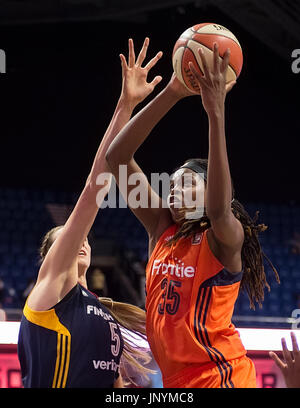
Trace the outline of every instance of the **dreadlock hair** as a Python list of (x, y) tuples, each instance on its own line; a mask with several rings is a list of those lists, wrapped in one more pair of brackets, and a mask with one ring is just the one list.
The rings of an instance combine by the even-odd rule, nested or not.
[[(265, 286), (270, 292), (270, 286), (267, 281), (265, 271), (263, 257), (267, 260), (275, 275), (276, 281), (280, 283), (279, 275), (276, 269), (268, 257), (264, 253), (261, 247), (259, 239), (259, 233), (265, 231), (268, 227), (264, 224), (257, 224), (259, 211), (256, 211), (255, 215), (252, 219), (241, 203), (237, 200), (233, 198), (231, 205), (231, 209), (234, 215), (241, 223), (243, 227), (245, 236), (241, 254), (242, 262), (244, 271), (240, 287), (240, 291), (246, 291), (249, 299), (251, 309), (255, 310), (255, 301), (261, 309), (264, 298), (264, 292)], [(173, 237), (166, 244), (166, 246), (171, 246), (177, 242), (181, 238), (186, 238), (195, 234), (210, 229), (211, 223), (204, 210), (204, 215), (199, 219), (188, 219), (183, 222)], [(207, 171), (208, 163), (208, 159), (187, 159), (185, 164), (191, 160), (196, 161), (198, 165)], [(183, 214), (186, 210), (183, 208), (177, 210)], [(234, 196), (233, 182), (232, 189)]]
[[(127, 337), (126, 332), (130, 332), (142, 340), (146, 340), (146, 314), (144, 310), (134, 305), (126, 303), (113, 301), (111, 298), (99, 297), (99, 301), (107, 308), (113, 317), (125, 332), (122, 336), (124, 342), (124, 346), (120, 362), (120, 372), (125, 386), (129, 386), (131, 384), (138, 386), (135, 381), (135, 378), (141, 378), (144, 380), (149, 380), (148, 374), (153, 374), (157, 372), (146, 367), (147, 364), (151, 362), (152, 358), (148, 351), (137, 347), (135, 343), (131, 339), (130, 333)], [(42, 264), (48, 252), (55, 240), (55, 233), (64, 227), (62, 226), (57, 226), (46, 233), (43, 239), (39, 250), (40, 258), (40, 264)]]

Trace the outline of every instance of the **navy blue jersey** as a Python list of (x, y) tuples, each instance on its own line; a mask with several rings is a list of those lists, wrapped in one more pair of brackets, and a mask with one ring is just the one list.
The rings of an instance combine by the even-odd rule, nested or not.
[(112, 387), (114, 382), (119, 377), (119, 365), (124, 343), (119, 327), (108, 311), (93, 294), (79, 284), (77, 284), (57, 305), (46, 311), (32, 311), (26, 303), (23, 312), (20, 328), (18, 343), (18, 353), (21, 369), (23, 385), (29, 388), (51, 388), (79, 387), (85, 388)]

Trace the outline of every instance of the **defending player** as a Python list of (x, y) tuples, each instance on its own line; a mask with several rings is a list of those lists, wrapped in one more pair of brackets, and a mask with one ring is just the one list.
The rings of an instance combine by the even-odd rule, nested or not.
[[(135, 106), (151, 93), (161, 78), (156, 76), (151, 83), (147, 82), (148, 73), (161, 57), (162, 53), (158, 53), (145, 67), (141, 66), (146, 57), (149, 39), (146, 38), (138, 58), (135, 59), (133, 41), (129, 39), (129, 52), (128, 63), (123, 55), (120, 55), (123, 81), (121, 95), (109, 126), (102, 140), (94, 160), (92, 168), (82, 192), (72, 213), (64, 226), (51, 231), (45, 237), (42, 250), (42, 262), (36, 283), (26, 302), (20, 328), (18, 351), (24, 387), (52, 387), (56, 388), (73, 387), (122, 387), (122, 379), (119, 375), (119, 367), (124, 343), (118, 323), (106, 307), (92, 294), (87, 289), (86, 272), (90, 264), (91, 252), (87, 237), (99, 209), (95, 199), (100, 188), (96, 183), (98, 175), (108, 170), (105, 158), (106, 150), (115, 136), (129, 120)], [(138, 327), (139, 312), (128, 304), (127, 316), (133, 313), (127, 328)], [(110, 186), (110, 182), (102, 187), (107, 193)], [(126, 327), (126, 313), (124, 313), (122, 322)], [(142, 320), (139, 325), (142, 329)]]

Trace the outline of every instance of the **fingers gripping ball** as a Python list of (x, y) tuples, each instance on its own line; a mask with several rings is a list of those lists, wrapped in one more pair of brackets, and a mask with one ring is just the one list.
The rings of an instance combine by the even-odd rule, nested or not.
[(228, 48), (230, 48), (230, 56), (226, 79), (227, 83), (237, 79), (241, 71), (243, 63), (243, 55), (241, 47), (235, 35), (229, 30), (221, 25), (210, 23), (202, 23), (189, 28), (181, 34), (174, 47), (172, 58), (174, 72), (179, 80), (191, 91), (199, 93), (199, 85), (189, 67), (190, 60), (203, 76), (203, 69), (201, 59), (198, 52), (198, 48), (202, 47), (208, 64), (208, 69), (213, 69), (213, 44), (216, 42), (219, 46), (219, 54), (221, 59)]

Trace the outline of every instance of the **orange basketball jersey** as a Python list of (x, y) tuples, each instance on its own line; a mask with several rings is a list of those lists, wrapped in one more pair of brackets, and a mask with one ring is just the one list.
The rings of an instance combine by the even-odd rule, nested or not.
[[(157, 243), (147, 265), (146, 272), (146, 288), (147, 336), (153, 355), (161, 369), (164, 386), (191, 387), (205, 387), (208, 383), (203, 381), (207, 374), (207, 370), (213, 370), (215, 380), (207, 387), (255, 387), (255, 372), (253, 362), (245, 357), (246, 351), (231, 320), (239, 289), (242, 273), (234, 274), (228, 272), (212, 253), (208, 244), (206, 232), (196, 234), (192, 237), (180, 239), (176, 244), (169, 247), (164, 246), (174, 235), (178, 227), (175, 223), (165, 231)], [(241, 358), (247, 359), (248, 364), (236, 364)], [(239, 376), (235, 378), (234, 372), (234, 366), (238, 367)], [(251, 386), (244, 383), (248, 381)]]

